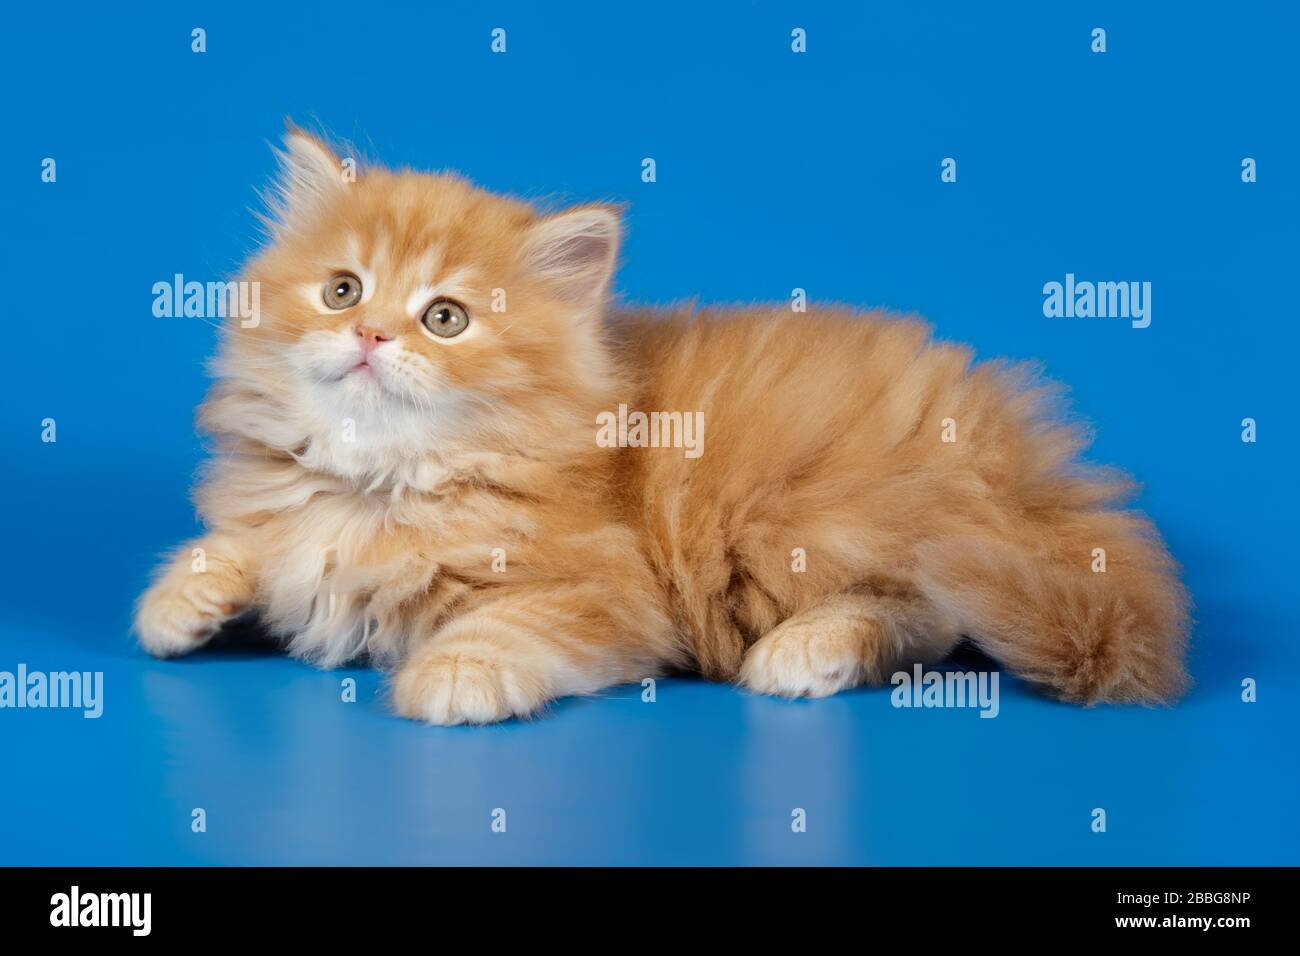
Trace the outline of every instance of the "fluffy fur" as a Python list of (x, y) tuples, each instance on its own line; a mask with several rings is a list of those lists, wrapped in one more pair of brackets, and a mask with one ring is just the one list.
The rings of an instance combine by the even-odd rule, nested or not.
[[(338, 159), (316, 138), (291, 130), (269, 220), (273, 239), (242, 277), (261, 284), (261, 324), (224, 328), (213, 388), (199, 415), (217, 450), (196, 495), (209, 534), (180, 548), (139, 603), (136, 628), (144, 647), (161, 656), (194, 650), (234, 615), (254, 607), (294, 654), (330, 667), (364, 655), (393, 670), (392, 702), (402, 715), (436, 723), (485, 722), (533, 712), (549, 700), (687, 667), (770, 694), (818, 696), (887, 679), (894, 670), (944, 657), (964, 635), (1007, 667), (1069, 702), (1165, 702), (1183, 690), (1188, 603), (1172, 560), (1147, 518), (1118, 508), (1126, 483), (1075, 463), (1083, 439), (1048, 413), (1050, 393), (1021, 368), (973, 363), (968, 349), (934, 342), (921, 322), (830, 308), (797, 315), (780, 308), (618, 311), (608, 304), (620, 230), (616, 209), (589, 205), (552, 214), (476, 189), (457, 177), (371, 169), (345, 183)], [(597, 418), (623, 404), (634, 410), (704, 412), (704, 455), (689, 459), (680, 448), (600, 447)], [(424, 306), (442, 296), (463, 304), (471, 326), (456, 338), (440, 339), (419, 328)], [(365, 292), (356, 306), (336, 312), (322, 304), (322, 286), (341, 271), (360, 277)], [(359, 371), (366, 329), (382, 338)], [(1105, 573), (1092, 571), (1094, 548), (1106, 551)], [(193, 548), (203, 548), (206, 570), (193, 571)]]

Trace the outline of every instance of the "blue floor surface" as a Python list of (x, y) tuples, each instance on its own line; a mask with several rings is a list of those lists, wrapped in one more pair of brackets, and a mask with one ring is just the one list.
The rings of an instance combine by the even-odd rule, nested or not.
[[(380, 676), (367, 668), (319, 671), (246, 638), (176, 662), (154, 662), (133, 649), (66, 580), (45, 620), (9, 624), (0, 636), (0, 662), (25, 661), (30, 670), (103, 670), (104, 710), (97, 720), (70, 710), (0, 712), (6, 783), (0, 790), (0, 864), (1296, 864), (1298, 860), (1296, 699), (1287, 681), (1298, 663), (1283, 620), (1224, 603), (1202, 609), (1193, 666), (1202, 684), (1174, 709), (1078, 708), (1046, 701), (1003, 674), (998, 717), (983, 720), (975, 710), (895, 710), (888, 690), (864, 690), (814, 702), (777, 701), (689, 678), (660, 680), (653, 703), (643, 702), (641, 685), (615, 688), (597, 698), (560, 701), (542, 718), (486, 728), (426, 728), (389, 714)], [(1240, 703), (1237, 673), (1257, 676), (1261, 700)], [(112, 561), (83, 542), (81, 562)], [(1095, 808), (1106, 810), (1106, 833), (1091, 830)], [(356, 702), (343, 702), (345, 678), (356, 680)], [(203, 809), (207, 832), (193, 832), (194, 809)], [(791, 829), (796, 809), (806, 811), (806, 832)], [(497, 810), (505, 810), (505, 832), (492, 831)]]

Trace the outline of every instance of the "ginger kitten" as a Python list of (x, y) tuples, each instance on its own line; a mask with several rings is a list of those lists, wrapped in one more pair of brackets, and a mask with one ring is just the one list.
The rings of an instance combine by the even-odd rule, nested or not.
[[(195, 650), (233, 616), (253, 608), (294, 654), (330, 667), (364, 656), (394, 670), (393, 702), (400, 714), (434, 723), (487, 722), (534, 712), (548, 701), (685, 667), (771, 695), (816, 696), (887, 680), (895, 670), (942, 659), (964, 635), (1009, 669), (1069, 702), (1164, 702), (1183, 690), (1188, 601), (1173, 562), (1147, 518), (1116, 507), (1127, 483), (1076, 464), (1081, 435), (1044, 417), (1044, 391), (1017, 367), (973, 363), (969, 349), (935, 342), (918, 321), (829, 309), (798, 315), (781, 308), (613, 312), (608, 301), (621, 227), (615, 209), (593, 204), (550, 214), (479, 190), (453, 176), (370, 170), (346, 183), (338, 160), (320, 140), (291, 129), (271, 215), (272, 243), (251, 262), (243, 279), (260, 283), (260, 322), (227, 321), (200, 421), (217, 446), (196, 498), (209, 534), (180, 548), (139, 603), (135, 628), (145, 649), (163, 657)], [(658, 427), (650, 433), (635, 413), (658, 413)], [(193, 571), (192, 549), (203, 548), (206, 570)], [(1093, 572), (1096, 548), (1105, 549), (1105, 573)]]

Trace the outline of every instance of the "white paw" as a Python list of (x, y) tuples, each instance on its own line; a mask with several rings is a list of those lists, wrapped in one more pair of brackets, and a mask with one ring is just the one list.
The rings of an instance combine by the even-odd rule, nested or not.
[(532, 713), (548, 699), (543, 682), (537, 674), (516, 662), (507, 659), (501, 649), (487, 642), (459, 641), (442, 647), (427, 649), (403, 665), (396, 678), (392, 693), (395, 709), (403, 716), (439, 725), (484, 724)]
[(862, 641), (852, 628), (825, 619), (806, 622), (787, 621), (765, 635), (750, 648), (743, 661), (740, 672), (740, 682), (754, 692), (791, 697), (825, 697), (862, 683), (865, 675)]
[(160, 657), (173, 657), (193, 651), (207, 641), (227, 622), (245, 609), (243, 600), (230, 594), (231, 589), (220, 574), (188, 573), (181, 575), (168, 575), (151, 587), (142, 598), (137, 609), (134, 628), (140, 644), (150, 654)]

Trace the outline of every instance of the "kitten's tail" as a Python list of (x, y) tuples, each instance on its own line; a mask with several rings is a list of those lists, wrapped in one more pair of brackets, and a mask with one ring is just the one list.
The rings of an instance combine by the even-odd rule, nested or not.
[(1044, 686), (1063, 699), (1079, 703), (1112, 702), (1163, 703), (1178, 697), (1190, 683), (1184, 665), (1189, 623), (1189, 598), (1177, 575), (1177, 567), (1148, 519), (1128, 511), (1066, 511), (1027, 523), (1013, 533), (992, 537), (958, 536), (930, 542), (917, 552), (921, 589), (983, 651), (1024, 678)]

